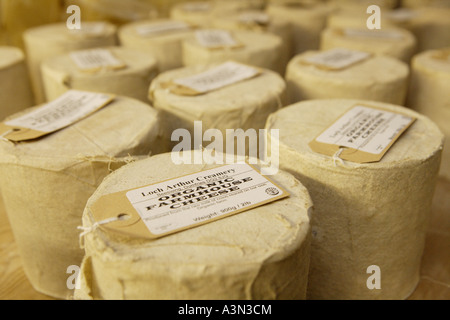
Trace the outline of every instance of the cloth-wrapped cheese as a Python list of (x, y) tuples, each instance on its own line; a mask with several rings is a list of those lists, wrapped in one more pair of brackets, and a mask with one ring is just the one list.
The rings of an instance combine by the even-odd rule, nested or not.
[[(394, 58), (380, 55), (379, 56), (352, 50), (334, 49), (327, 51), (308, 51), (293, 58), (288, 65), (286, 76), (289, 100), (291, 104), (302, 100), (335, 98), (352, 99), (365, 99), (403, 105), (406, 99), (409, 76), (409, 68), (407, 64)], [(320, 64), (308, 62), (308, 58), (313, 58), (326, 53), (329, 59), (333, 59), (334, 52), (334, 59), (345, 61), (345, 57), (350, 60), (352, 56), (361, 56), (361, 60), (342, 68), (336, 69), (330, 69)]]
[(450, 49), (430, 50), (419, 54), (414, 57), (412, 63), (411, 80), (407, 102), (407, 106), (414, 109), (420, 113), (425, 115), (432, 119), (438, 125), (445, 135), (446, 139), (441, 167), (441, 175), (450, 180), (450, 93), (449, 89), (450, 77)]
[(25, 57), (23, 53), (19, 48), (7, 46), (0, 46), (0, 120), (2, 120), (8, 116), (21, 110), (33, 106), (33, 97), (25, 61)]
[(127, 24), (119, 29), (119, 38), (121, 45), (138, 50), (146, 53), (150, 56), (156, 58), (158, 62), (158, 67), (160, 72), (180, 67), (183, 65), (182, 58), (182, 41), (193, 34), (193, 31), (189, 25), (180, 21), (169, 19), (152, 20), (140, 21)]
[[(271, 180), (291, 193), (289, 197), (205, 224), (156, 239), (148, 240), (118, 233), (100, 227), (85, 235), (84, 245), (86, 253), (82, 266), (80, 281), (80, 289), (75, 291), (75, 299), (130, 299), (183, 300), (234, 299), (304, 299), (306, 295), (306, 286), (309, 263), (310, 234), (309, 221), (312, 205), (307, 190), (288, 173), (280, 171), (275, 175), (269, 176)], [(83, 226), (88, 229), (95, 223), (92, 207), (104, 195), (152, 184), (218, 167), (218, 165), (194, 164), (174, 165), (169, 152), (127, 165), (107, 177), (87, 203), (83, 218)]]
[(27, 61), (36, 104), (45, 103), (45, 97), (40, 68), (42, 61), (48, 58), (76, 50), (87, 49), (96, 47), (113, 46), (117, 44), (116, 35), (116, 27), (111, 24), (103, 22), (83, 22), (81, 29), (70, 30), (65, 23), (60, 23), (45, 25), (28, 29), (23, 35), (25, 44)]
[(366, 28), (326, 28), (321, 35), (321, 50), (326, 50), (334, 48), (344, 48), (365, 51), (377, 54), (381, 54), (388, 55), (408, 63), (417, 50), (417, 42), (415, 36), (409, 31), (405, 29), (394, 27), (370, 30)]
[[(220, 63), (229, 60), (233, 60), (238, 62), (272, 70), (277, 72), (283, 76), (287, 61), (283, 55), (284, 48), (281, 38), (275, 34), (256, 32), (258, 31), (238, 30), (212, 29), (206, 29), (204, 30), (197, 30), (195, 34), (183, 41), (182, 48), (183, 62), (184, 66), (192, 66), (202, 64)], [(206, 46), (198, 41), (197, 32), (214, 32), (227, 33), (233, 44), (215, 48)]]
[(14, 144), (0, 139), (0, 186), (6, 210), (22, 260), (25, 272), (32, 285), (37, 291), (53, 297), (64, 299), (73, 293), (66, 285), (68, 277), (67, 270), (69, 266), (80, 265), (83, 253), (79, 245), (79, 233), (77, 229), (81, 222), (81, 217), (85, 203), (106, 175), (134, 159), (164, 150), (159, 150), (159, 126), (157, 112), (148, 105), (130, 98), (117, 97), (113, 102), (86, 118), (66, 128), (36, 140)]
[[(107, 47), (80, 51), (76, 51), (44, 60), (41, 66), (43, 78), (44, 87), (47, 99), (51, 101), (70, 89), (83, 90), (111, 93), (140, 100), (144, 102), (148, 102), (148, 89), (151, 82), (158, 73), (157, 64), (156, 59), (150, 57), (144, 53), (135, 49), (120, 47)], [(91, 60), (96, 63), (90, 64)]]
[[(404, 299), (412, 293), (419, 281), (421, 260), (442, 149), (443, 135), (431, 120), (409, 109), (389, 104), (363, 100), (328, 99), (301, 102), (284, 108), (268, 118), (267, 129), (280, 129), (280, 168), (292, 173), (309, 191), (315, 207), (312, 223), (313, 240), (311, 254), (311, 266), (308, 284), (308, 299)], [(355, 105), (366, 105), (418, 118), (391, 147), (380, 161), (371, 163), (340, 162), (338, 156), (332, 157), (314, 152), (308, 145), (344, 113)]]

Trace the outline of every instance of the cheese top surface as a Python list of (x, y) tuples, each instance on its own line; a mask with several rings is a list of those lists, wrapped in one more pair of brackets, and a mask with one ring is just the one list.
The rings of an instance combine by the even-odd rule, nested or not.
[(409, 68), (407, 64), (397, 59), (381, 55), (377, 56), (373, 55), (366, 59), (339, 70), (326, 70), (310, 63), (306, 64), (305, 59), (321, 53), (323, 51), (309, 51), (298, 55), (292, 59), (288, 67), (290, 74), (295, 75), (308, 76), (325, 79), (331, 81), (353, 83), (357, 83), (363, 86), (369, 86), (375, 83), (387, 83), (395, 81), (399, 79), (405, 79), (409, 74)]
[(5, 68), (6, 68), (19, 62), (24, 61), (24, 55), (22, 51), (19, 48), (7, 46), (0, 46), (0, 69)]
[(362, 47), (363, 45), (372, 46), (384, 46), (415, 45), (416, 41), (414, 35), (409, 31), (405, 29), (392, 27), (379, 30), (370, 30), (366, 28), (355, 28), (350, 27), (346, 28), (326, 28), (323, 32), (324, 36), (350, 42), (359, 43)]
[(435, 50), (431, 50), (420, 53), (414, 56), (412, 64), (414, 68), (421, 70), (427, 70), (431, 72), (443, 75), (450, 76), (450, 48)]
[(299, 154), (306, 159), (313, 161), (319, 166), (333, 166), (333, 161), (329, 161), (330, 157), (312, 151), (308, 144), (334, 123), (339, 117), (356, 105), (372, 106), (418, 118), (393, 145), (379, 162), (364, 164), (360, 164), (353, 162), (345, 161), (345, 165), (340, 167), (349, 169), (358, 167), (369, 169), (389, 168), (406, 164), (416, 165), (424, 160), (429, 158), (442, 148), (443, 136), (437, 125), (426, 117), (406, 108), (389, 104), (372, 101), (337, 99), (317, 100), (300, 102), (286, 107), (271, 115), (267, 123), (267, 129), (280, 129), (280, 146)]
[[(312, 205), (308, 192), (291, 174), (280, 171), (269, 178), (292, 194), (289, 197), (218, 220), (157, 239), (151, 240), (139, 239), (100, 229), (88, 234), (85, 243), (87, 252), (108, 261), (132, 261), (134, 267), (141, 266), (165, 274), (172, 268), (178, 269), (178, 275), (184, 277), (192, 277), (189, 266), (196, 268), (199, 272), (214, 273), (223, 271), (223, 267), (229, 267), (225, 273), (243, 271), (242, 265), (248, 264), (249, 269), (258, 264), (264, 264), (283, 259), (297, 249), (305, 239), (309, 231), (309, 212)], [(100, 196), (143, 186), (218, 167), (218, 165), (174, 165), (169, 152), (131, 163), (117, 170), (107, 177), (88, 201), (83, 218), (83, 223), (86, 227), (94, 222), (90, 208)], [(217, 266), (208, 270), (203, 270), (204, 265)], [(182, 270), (176, 266), (181, 263), (186, 268)]]
[[(65, 128), (38, 139), (27, 142), (13, 143), (0, 140), (0, 163), (12, 163), (52, 169), (61, 169), (78, 162), (85, 161), (90, 158), (99, 158), (128, 157), (144, 138), (150, 139), (150, 132), (155, 131), (153, 136), (157, 136), (158, 120), (157, 112), (148, 105), (137, 100), (124, 97), (117, 97), (114, 101), (87, 117)], [(31, 108), (7, 118), (10, 120), (21, 116), (34, 109)]]
[(134, 22), (127, 24), (123, 26), (119, 29), (119, 38), (127, 38), (127, 40), (136, 39), (140, 41), (150, 40), (153, 41), (162, 41), (160, 42), (183, 39), (188, 35), (193, 33), (193, 28), (181, 28), (177, 30), (170, 30), (159, 32), (145, 32), (145, 29), (149, 27), (151, 28), (165, 26), (173, 24), (179, 24), (182, 22), (178, 20), (168, 19), (156, 19), (154, 20), (146, 20)]

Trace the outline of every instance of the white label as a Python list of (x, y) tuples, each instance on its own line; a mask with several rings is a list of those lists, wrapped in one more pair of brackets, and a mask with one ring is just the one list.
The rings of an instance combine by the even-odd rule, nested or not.
[(247, 12), (240, 15), (239, 14), (238, 20), (242, 23), (246, 23), (250, 24), (251, 23), (255, 23), (265, 25), (269, 24), (270, 20), (270, 19), (269, 15), (263, 12)]
[(393, 31), (372, 30), (354, 29), (345, 29), (344, 32), (345, 35), (351, 37), (361, 37), (366, 38), (381, 39), (394, 40), (398, 40), (403, 38), (403, 34), (399, 32)]
[(324, 143), (347, 147), (373, 154), (379, 154), (383, 152), (404, 128), (408, 126), (413, 120), (413, 118), (403, 115), (391, 112), (363, 106), (356, 106), (346, 113), (316, 139), (316, 141)]
[(74, 90), (70, 90), (55, 100), (21, 117), (5, 122), (7, 126), (25, 128), (42, 132), (53, 132), (68, 126), (87, 116), (106, 104), (112, 99), (111, 95), (88, 92)]
[(191, 3), (187, 3), (183, 5), (182, 10), (188, 12), (202, 12), (209, 11), (211, 8), (210, 4), (206, 2), (195, 2)]
[(200, 74), (174, 80), (174, 83), (190, 88), (197, 92), (202, 93), (218, 89), (255, 76), (260, 72), (257, 69), (234, 62), (227, 62)]
[(81, 28), (79, 29), (74, 29), (70, 31), (74, 33), (74, 34), (87, 35), (97, 36), (102, 34), (105, 32), (106, 28), (106, 24), (103, 22), (82, 22), (81, 24)]
[(244, 163), (238, 163), (200, 172), (127, 192), (126, 196), (152, 234), (158, 235), (195, 225), (239, 211), (244, 210), (287, 196), (286, 192), (274, 184), (249, 165)]
[(110, 50), (104, 49), (90, 49), (92, 50), (87, 50), (72, 52), (71, 51), (70, 56), (80, 70), (90, 70), (104, 67), (119, 68), (124, 66), (124, 62), (118, 59), (114, 56)]
[(389, 11), (385, 13), (386, 17), (391, 20), (397, 22), (406, 22), (418, 16), (418, 14), (416, 11), (406, 8), (401, 8), (395, 10)]
[(237, 41), (233, 37), (229, 31), (208, 29), (209, 30), (202, 30), (196, 31), (196, 37), (198, 42), (201, 46), (209, 48), (224, 47), (230, 47), (238, 45)]
[(367, 59), (372, 54), (365, 52), (357, 51), (340, 48), (336, 48), (303, 59), (307, 62), (317, 65), (324, 66), (333, 69), (342, 69), (361, 61)]
[(190, 29), (190, 27), (187, 23), (176, 21), (169, 21), (165, 22), (147, 24), (136, 27), (136, 31), (139, 35), (144, 36), (149, 36), (178, 31), (182, 31)]

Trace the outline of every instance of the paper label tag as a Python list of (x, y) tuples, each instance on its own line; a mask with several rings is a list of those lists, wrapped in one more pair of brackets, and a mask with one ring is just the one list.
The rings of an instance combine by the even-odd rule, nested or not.
[(234, 48), (241, 47), (242, 44), (235, 40), (231, 32), (224, 30), (207, 29), (203, 30), (197, 30), (195, 34), (198, 42), (201, 46), (211, 49), (228, 48)]
[(269, 15), (263, 12), (245, 12), (247, 13), (243, 13), (238, 16), (238, 21), (245, 24), (256, 24), (265, 26), (269, 24), (270, 23), (270, 19)]
[(106, 24), (103, 22), (82, 22), (81, 24), (81, 28), (79, 29), (74, 29), (70, 30), (71, 33), (76, 36), (99, 36), (103, 34), (106, 30)]
[(166, 21), (164, 22), (152, 23), (138, 26), (135, 30), (139, 35), (144, 37), (147, 36), (151, 36), (179, 31), (185, 31), (190, 29), (191, 27), (190, 25), (184, 22), (178, 21)]
[(374, 39), (397, 40), (401, 39), (403, 38), (403, 34), (399, 32), (391, 30), (390, 31), (378, 30), (353, 29), (344, 29), (343, 34), (348, 37), (367, 38)]
[(255, 77), (261, 73), (258, 69), (238, 63), (230, 61), (224, 63), (205, 72), (192, 76), (173, 80), (172, 87), (169, 89), (174, 93), (182, 95), (197, 95), (202, 94), (245, 80)]
[(11, 141), (22, 141), (34, 139), (62, 129), (86, 117), (113, 101), (114, 97), (113, 95), (74, 90), (70, 90), (58, 98), (20, 117), (5, 122), (0, 124), (0, 130), (3, 134), (3, 137)]
[(357, 63), (365, 60), (371, 57), (371, 53), (346, 49), (342, 48), (336, 48), (334, 49), (328, 50), (309, 57), (303, 59), (302, 62), (307, 64), (311, 64), (323, 69), (330, 70), (339, 70), (347, 68)]
[(72, 52), (70, 53), (70, 57), (81, 71), (88, 72), (94, 72), (106, 68), (114, 70), (118, 69), (122, 69), (126, 67), (126, 64), (121, 60), (114, 56), (110, 50), (106, 49), (92, 49), (88, 50), (84, 50)]
[(96, 220), (100, 221), (121, 215), (128, 215), (130, 219), (103, 225), (106, 230), (111, 230), (137, 237), (142, 237), (151, 239), (160, 237), (227, 217), (289, 196), (288, 192), (268, 179), (247, 163), (236, 163), (196, 173), (135, 189), (108, 195), (102, 197), (91, 207), (91, 211)]
[(354, 162), (362, 163), (379, 161), (400, 136), (416, 119), (405, 115), (373, 107), (361, 105), (357, 105), (352, 108), (343, 115), (308, 145), (316, 152), (327, 155), (332, 156), (342, 148), (339, 158)]

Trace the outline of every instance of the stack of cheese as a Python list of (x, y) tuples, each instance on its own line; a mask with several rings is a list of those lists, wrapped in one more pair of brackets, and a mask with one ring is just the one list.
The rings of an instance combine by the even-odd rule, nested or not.
[[(71, 293), (66, 284), (68, 267), (72, 265), (80, 265), (84, 252), (80, 249), (78, 228), (85, 203), (103, 179), (112, 171), (138, 157), (158, 152), (159, 127), (157, 112), (148, 105), (133, 99), (118, 97), (110, 103), (94, 113), (65, 128), (37, 139), (18, 142), (0, 140), (0, 186), (5, 206), (27, 277), (37, 291), (56, 298), (66, 298)], [(4, 138), (14, 140), (20, 135), (34, 134), (38, 130), (45, 133), (52, 130), (63, 122), (71, 120), (110, 100), (109, 95), (75, 91), (71, 91), (49, 104), (17, 114), (1, 125), (1, 133)], [(34, 128), (34, 130), (13, 131), (8, 128)]]
[(449, 89), (450, 77), (450, 48), (446, 49), (426, 51), (415, 56), (412, 62), (412, 73), (407, 105), (408, 106), (429, 117), (438, 125), (445, 135), (446, 141), (443, 153), (443, 159), (441, 167), (441, 174), (448, 179), (450, 179), (450, 93)]
[[(203, 131), (210, 129), (219, 129), (225, 139), (227, 134), (227, 129), (257, 130), (264, 128), (266, 120), (269, 115), (285, 105), (286, 101), (286, 85), (282, 77), (276, 73), (266, 69), (258, 69), (233, 62), (229, 62), (219, 65), (201, 65), (173, 70), (161, 74), (152, 82), (149, 94), (155, 108), (161, 111), (162, 125), (166, 131), (165, 135), (169, 141), (173, 132), (178, 129), (183, 128), (194, 134), (194, 121), (201, 121)], [(194, 149), (200, 147), (195, 144)]]
[(345, 48), (370, 52), (376, 54), (388, 55), (408, 63), (416, 51), (417, 43), (415, 36), (409, 30), (398, 28), (386, 28), (370, 30), (366, 28), (326, 28), (321, 35), (321, 44), (320, 49), (325, 50), (335, 48)]
[[(289, 197), (244, 211), (221, 219), (152, 240), (129, 231), (130, 227), (140, 225), (141, 233), (147, 234), (163, 221), (152, 219), (152, 214), (138, 217), (106, 224), (86, 234), (84, 242), (86, 254), (82, 266), (80, 283), (81, 288), (75, 291), (75, 299), (130, 299), (147, 299), (166, 300), (191, 299), (195, 300), (216, 299), (257, 299), (305, 299), (309, 264), (310, 233), (309, 220), (312, 203), (306, 189), (288, 173), (280, 171), (269, 179), (290, 193)], [(211, 172), (221, 173), (225, 170), (233, 172), (225, 176), (228, 181), (247, 177), (241, 174), (244, 168), (248, 175), (248, 165), (242, 164), (220, 166), (216, 165), (194, 164), (174, 165), (169, 152), (127, 165), (108, 176), (89, 200), (83, 215), (83, 226), (89, 230), (104, 215), (113, 217), (119, 213), (101, 199), (115, 193), (150, 185), (165, 181), (160, 188), (168, 195), (181, 190), (188, 192), (190, 187), (170, 186), (170, 179), (194, 174), (200, 178), (205, 175), (212, 177)], [(231, 201), (232, 206), (241, 205), (241, 201), (227, 200), (234, 195), (229, 193), (220, 200), (210, 196), (211, 202), (216, 204), (206, 212), (217, 210), (216, 215), (223, 213), (219, 201)], [(204, 188), (205, 184), (199, 179), (193, 187)], [(236, 185), (245, 194), (250, 191), (242, 185)], [(208, 183), (216, 184), (220, 178), (209, 178)], [(256, 200), (247, 195), (247, 204)], [(276, 193), (279, 188), (266, 188)], [(151, 221), (146, 226), (142, 221)], [(159, 191), (154, 187), (147, 190)]]
[(41, 26), (29, 29), (23, 34), (26, 48), (26, 54), (30, 76), (35, 97), (37, 103), (41, 103), (45, 101), (45, 97), (40, 69), (42, 61), (51, 57), (77, 50), (106, 46), (113, 46), (117, 44), (116, 35), (116, 27), (111, 24), (103, 22), (85, 22), (80, 29), (68, 29), (66, 23), (60, 23)]
[(0, 120), (2, 120), (8, 116), (21, 110), (33, 106), (33, 96), (27, 71), (24, 54), (19, 48), (6, 46), (0, 46)]
[(238, 62), (272, 70), (277, 72), (283, 76), (287, 61), (283, 55), (284, 46), (281, 38), (274, 34), (243, 30), (207, 29), (195, 30), (195, 34), (183, 41), (182, 49), (183, 61), (184, 66), (191, 66), (204, 64), (219, 63), (229, 60), (234, 60)]
[(213, 18), (213, 6), (211, 2), (207, 1), (197, 1), (193, 2), (185, 2), (173, 5), (170, 11), (170, 18), (174, 20), (183, 21), (193, 26), (202, 27), (209, 27), (214, 19)]
[(45, 91), (48, 100), (53, 100), (69, 89), (85, 90), (109, 93), (135, 98), (144, 102), (148, 102), (147, 94), (151, 82), (158, 72), (157, 67), (157, 61), (146, 54), (140, 51), (134, 49), (121, 47), (111, 47), (109, 48), (99, 48), (77, 51), (44, 60), (41, 66)]
[(365, 52), (337, 48), (325, 51), (309, 51), (298, 55), (290, 61), (287, 69), (286, 78), (288, 89), (289, 102), (294, 103), (302, 100), (334, 98), (365, 99), (403, 105), (406, 99), (409, 76), (409, 68), (407, 64), (394, 58), (381, 55), (375, 55)]
[(183, 66), (182, 57), (182, 41), (193, 34), (193, 30), (190, 25), (184, 22), (168, 19), (159, 19), (157, 20), (149, 20), (136, 22), (125, 25), (119, 29), (119, 38), (121, 45), (147, 53), (151, 57), (157, 58), (158, 63), (158, 67), (161, 72), (171, 69)]
[[(443, 141), (443, 136), (436, 125), (426, 117), (403, 107), (366, 100), (316, 100), (302, 102), (284, 108), (271, 116), (267, 124), (267, 129), (280, 129), (280, 137), (276, 141), (280, 147), (280, 168), (293, 173), (307, 188), (314, 202), (315, 212), (311, 221), (313, 236), (308, 294), (309, 299), (403, 299), (413, 292), (419, 280), (419, 272), (433, 195), (438, 174)], [(376, 162), (392, 141), (400, 132), (404, 132), (379, 161)]]

